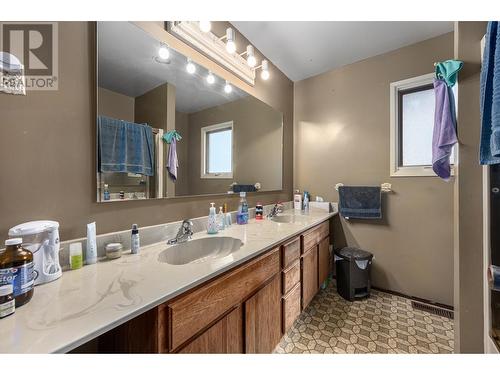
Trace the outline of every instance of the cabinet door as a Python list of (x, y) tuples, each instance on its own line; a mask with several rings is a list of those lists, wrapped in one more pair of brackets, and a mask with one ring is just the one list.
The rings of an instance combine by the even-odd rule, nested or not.
[(242, 311), (242, 307), (237, 307), (207, 330), (179, 351), (179, 353), (193, 354), (232, 353), (243, 353)]
[(300, 314), (301, 310), (301, 294), (300, 283), (297, 283), (287, 295), (283, 297), (282, 304), (282, 322), (283, 334), (285, 334), (291, 327), (297, 318)]
[(302, 283), (302, 309), (305, 309), (314, 297), (318, 290), (318, 246), (314, 246), (305, 252), (302, 256), (302, 270), (301, 268), (302, 275), (301, 279)]
[(329, 237), (325, 237), (319, 244), (318, 249), (318, 260), (319, 286), (321, 286), (328, 276), (330, 271), (330, 266), (329, 243)]
[(280, 278), (278, 274), (272, 281), (253, 296), (245, 302), (245, 337), (246, 353), (271, 353), (277, 345), (281, 337), (281, 297)]

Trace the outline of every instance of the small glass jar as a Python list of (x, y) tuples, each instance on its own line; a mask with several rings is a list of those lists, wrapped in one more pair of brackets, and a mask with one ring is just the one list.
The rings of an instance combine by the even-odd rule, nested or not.
[(15, 312), (15, 301), (13, 293), (13, 284), (7, 284), (0, 286), (0, 319), (9, 316)]
[(110, 243), (105, 246), (106, 254), (107, 259), (116, 259), (121, 257), (122, 253), (123, 247), (121, 243)]

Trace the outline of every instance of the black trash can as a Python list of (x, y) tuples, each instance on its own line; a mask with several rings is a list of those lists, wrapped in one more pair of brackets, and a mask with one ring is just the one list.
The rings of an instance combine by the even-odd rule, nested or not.
[(336, 269), (337, 289), (338, 293), (345, 299), (351, 301), (358, 299), (369, 297), (371, 288), (371, 269), (373, 254), (367, 251), (354, 247), (345, 247), (335, 252), (335, 261)]

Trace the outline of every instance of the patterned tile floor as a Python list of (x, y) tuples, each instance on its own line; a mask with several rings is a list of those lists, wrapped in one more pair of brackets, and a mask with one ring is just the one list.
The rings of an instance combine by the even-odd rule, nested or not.
[(453, 353), (454, 344), (453, 321), (449, 319), (418, 310), (414, 310), (409, 299), (373, 290), (370, 298), (353, 302), (349, 302), (337, 295), (335, 284), (331, 283), (326, 289), (319, 292), (311, 303), (300, 316), (275, 349), (275, 353), (422, 353)]

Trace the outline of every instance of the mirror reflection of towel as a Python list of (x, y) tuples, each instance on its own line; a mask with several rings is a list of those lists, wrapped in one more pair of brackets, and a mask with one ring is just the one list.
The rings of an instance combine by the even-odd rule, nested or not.
[(154, 145), (152, 128), (147, 125), (133, 123), (103, 116), (98, 116), (98, 159), (100, 172), (115, 172), (136, 173), (148, 176), (154, 176)]
[(170, 142), (169, 149), (168, 153), (167, 168), (169, 175), (170, 178), (175, 182), (177, 178), (177, 170), (179, 166), (176, 149), (176, 139), (177, 138), (173, 137)]

